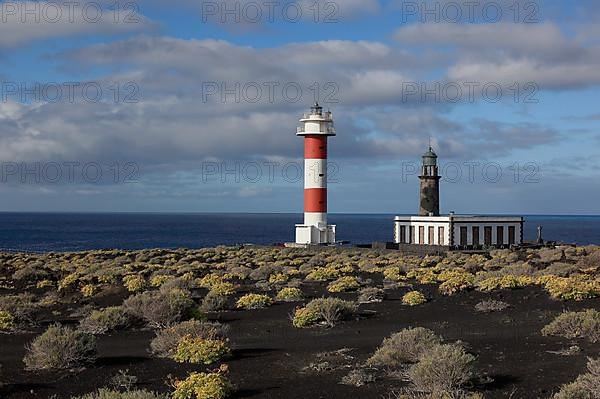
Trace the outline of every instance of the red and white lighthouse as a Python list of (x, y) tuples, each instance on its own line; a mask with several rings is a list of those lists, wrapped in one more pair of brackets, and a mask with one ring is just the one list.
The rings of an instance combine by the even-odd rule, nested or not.
[(327, 137), (336, 135), (333, 119), (331, 112), (323, 112), (323, 108), (316, 103), (311, 108), (310, 113), (305, 113), (300, 121), (303, 125), (297, 128), (297, 136), (304, 136), (304, 153), (304, 224), (296, 224), (296, 244), (310, 244), (314, 245), (335, 243), (335, 225), (327, 225)]

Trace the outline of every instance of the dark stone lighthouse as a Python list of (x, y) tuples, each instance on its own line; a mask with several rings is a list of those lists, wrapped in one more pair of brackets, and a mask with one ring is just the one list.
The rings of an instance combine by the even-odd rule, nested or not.
[(422, 166), (420, 178), (420, 205), (419, 216), (440, 216), (439, 205), (439, 181), (441, 177), (438, 175), (437, 156), (436, 154), (430, 146), (428, 151), (422, 156)]

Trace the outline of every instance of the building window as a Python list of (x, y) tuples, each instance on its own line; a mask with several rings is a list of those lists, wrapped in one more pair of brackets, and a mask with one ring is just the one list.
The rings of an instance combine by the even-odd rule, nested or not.
[(508, 233), (509, 245), (514, 245), (515, 243), (515, 235), (516, 231), (515, 226), (509, 226), (508, 229)]
[(504, 227), (502, 226), (497, 226), (497, 238), (496, 242), (499, 246), (504, 244)]
[(411, 225), (409, 228), (410, 232), (409, 242), (412, 244), (416, 243), (415, 242), (415, 227)]
[(419, 226), (419, 244), (424, 244), (424, 239), (425, 231), (424, 226)]
[(430, 245), (434, 245), (435, 241), (434, 240), (434, 234), (435, 230), (433, 226), (430, 226), (428, 229), (428, 244)]
[(467, 246), (467, 227), (465, 226), (461, 226), (460, 229), (460, 245), (463, 246)]
[(438, 227), (438, 245), (445, 245), (444, 232), (444, 227)]
[(479, 234), (479, 226), (473, 226), (472, 229), (472, 242), (473, 246), (478, 246), (480, 245)]
[(488, 246), (492, 245), (492, 227), (490, 226), (485, 226), (484, 229), (484, 243), (487, 247)]
[(400, 238), (399, 242), (402, 243), (406, 243), (406, 226), (402, 225), (400, 227)]

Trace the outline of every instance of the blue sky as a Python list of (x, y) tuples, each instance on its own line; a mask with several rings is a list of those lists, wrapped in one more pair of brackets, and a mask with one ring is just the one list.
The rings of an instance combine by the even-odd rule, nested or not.
[[(418, 178), (411, 172), (431, 139), (445, 174), (441, 182), (442, 212), (540, 214), (599, 214), (598, 162), (600, 144), (598, 94), (600, 79), (600, 7), (595, 1), (476, 1), (471, 15), (466, 1), (301, 0), (274, 2), (233, 1), (149, 0), (111, 10), (112, 1), (76, 1), (71, 14), (64, 2), (0, 2), (0, 77), (2, 84), (0, 107), (0, 211), (302, 212), (302, 180), (293, 175), (302, 164), (302, 140), (294, 135), (299, 116), (317, 98), (334, 112), (338, 135), (330, 140), (330, 212), (411, 213), (417, 210)], [(303, 18), (291, 21), (299, 9)], [(463, 18), (453, 18), (458, 9)]]

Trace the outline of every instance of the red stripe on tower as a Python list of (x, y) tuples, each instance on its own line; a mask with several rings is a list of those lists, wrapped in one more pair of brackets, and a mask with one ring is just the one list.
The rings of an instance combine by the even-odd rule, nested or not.
[(327, 213), (327, 188), (304, 188), (304, 212), (310, 212)]
[(305, 136), (305, 159), (327, 159), (327, 136)]

